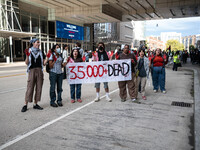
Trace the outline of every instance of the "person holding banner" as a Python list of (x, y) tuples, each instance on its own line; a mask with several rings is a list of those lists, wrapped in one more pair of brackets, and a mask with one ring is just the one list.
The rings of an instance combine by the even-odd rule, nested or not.
[[(76, 98), (79, 103), (80, 103), (82, 102), (81, 97), (81, 85), (83, 84), (70, 84), (71, 101), (71, 103), (75, 103), (75, 90), (76, 92)], [(72, 49), (71, 55), (69, 59), (66, 61), (69, 63), (83, 62), (82, 57), (80, 53), (79, 48), (76, 47)]]
[[(60, 46), (57, 43), (56, 46), (55, 44), (51, 50), (51, 54), (50, 51), (47, 55), (47, 56), (49, 59), (49, 67), (51, 68), (49, 73), (50, 87), (50, 106), (54, 107), (63, 106), (62, 101), (62, 97), (61, 95), (63, 90), (62, 89), (63, 76), (62, 67), (65, 65), (62, 62), (62, 57), (60, 56), (61, 52)], [(55, 93), (56, 83), (57, 85), (57, 104), (55, 103), (56, 99), (56, 91)]]
[(128, 89), (130, 97), (132, 101), (133, 102), (139, 103), (138, 102), (136, 99), (137, 99), (137, 95), (136, 91), (137, 92), (136, 88), (137, 84), (137, 79), (135, 73), (135, 66), (137, 65), (137, 61), (135, 55), (132, 53), (130, 53), (129, 45), (125, 45), (122, 53), (119, 55), (118, 60), (125, 59), (131, 59), (131, 65), (132, 75), (132, 79), (127, 81), (120, 81), (118, 82), (119, 90), (120, 93), (119, 94), (120, 97), (122, 102), (125, 102), (127, 97), (127, 94), (126, 85), (128, 85)]
[[(110, 60), (110, 56), (106, 50), (105, 51), (105, 46), (103, 42), (99, 42), (98, 47), (98, 52), (96, 52), (96, 54), (92, 56), (92, 61), (106, 61)], [(112, 100), (109, 96), (109, 91), (108, 82), (102, 82), (104, 83), (104, 87), (106, 94), (106, 99), (108, 102), (112, 102)], [(96, 98), (93, 100), (96, 102), (100, 101), (100, 94), (99, 96), (100, 88), (100, 83), (95, 83), (96, 93)]]
[(40, 44), (39, 39), (35, 39), (35, 38), (31, 40), (30, 41), (30, 48), (25, 51), (26, 55), (26, 59), (25, 62), (28, 67), (27, 66), (28, 77), (27, 84), (27, 88), (25, 96), (25, 104), (22, 109), (21, 112), (25, 112), (29, 109), (27, 109), (28, 102), (32, 102), (33, 100), (33, 98), (34, 88), (35, 90), (34, 104), (33, 108), (36, 109), (40, 110), (44, 109), (37, 104), (41, 99), (42, 89), (44, 77), (43, 72), (43, 66), (46, 64), (44, 52), (39, 49)]

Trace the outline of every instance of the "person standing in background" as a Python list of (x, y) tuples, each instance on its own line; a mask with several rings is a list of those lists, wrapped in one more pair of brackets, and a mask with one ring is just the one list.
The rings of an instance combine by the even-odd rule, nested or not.
[(81, 43), (77, 42), (76, 41), (76, 46), (79, 50), (81, 57), (85, 56), (84, 55), (84, 51), (81, 47)]
[(174, 61), (173, 67), (173, 71), (177, 71), (178, 67), (179, 62), (180, 64), (179, 51), (176, 51), (175, 55), (173, 57), (173, 63)]
[[(62, 59), (63, 57), (63, 62), (64, 64), (67, 60), (68, 56), (68, 45), (64, 45), (63, 48)], [(66, 79), (66, 67), (64, 67), (63, 79)]]
[(88, 62), (89, 62), (89, 55), (88, 50), (85, 50), (85, 54), (84, 52), (85, 57), (85, 61)]

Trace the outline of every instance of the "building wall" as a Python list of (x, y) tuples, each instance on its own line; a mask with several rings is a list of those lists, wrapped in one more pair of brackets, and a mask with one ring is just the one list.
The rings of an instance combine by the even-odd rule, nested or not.
[(145, 31), (144, 33), (145, 29), (145, 22), (143, 21), (132, 21), (133, 27), (134, 27), (133, 34), (134, 38), (133, 47), (135, 48), (139, 48), (140, 44), (143, 43), (144, 43), (145, 39)]
[(186, 36), (182, 38), (183, 43), (184, 45), (184, 49), (189, 50), (189, 46), (191, 45), (195, 45), (193, 46), (197, 47), (197, 41), (200, 40), (200, 35), (189, 35), (191, 36)]
[(119, 41), (123, 42), (125, 44), (131, 44), (133, 41), (133, 27), (131, 22), (120, 22), (120, 32)]
[(161, 32), (161, 42), (162, 40), (165, 44), (168, 40), (174, 39), (172, 40), (178, 40), (181, 44), (182, 42), (181, 33), (171, 32)]
[(154, 50), (158, 48), (162, 49), (160, 50), (165, 50), (166, 48), (165, 43), (164, 42), (159, 40), (159, 37), (147, 37), (147, 42), (149, 49)]
[(119, 22), (115, 23), (98, 23), (94, 25), (95, 35), (95, 42), (97, 46), (97, 43), (101, 41), (105, 43), (107, 51), (108, 50), (114, 50), (118, 47), (119, 47), (124, 44), (129, 44), (130, 46), (133, 42), (133, 27), (131, 22)]

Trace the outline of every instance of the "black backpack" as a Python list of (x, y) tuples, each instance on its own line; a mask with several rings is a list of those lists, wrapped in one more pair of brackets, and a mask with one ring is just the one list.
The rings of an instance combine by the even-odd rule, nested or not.
[[(46, 72), (49, 73), (50, 73), (49, 60), (46, 65)], [(62, 52), (60, 55), (61, 59), (62, 57)], [(63, 63), (63, 60), (62, 61)]]

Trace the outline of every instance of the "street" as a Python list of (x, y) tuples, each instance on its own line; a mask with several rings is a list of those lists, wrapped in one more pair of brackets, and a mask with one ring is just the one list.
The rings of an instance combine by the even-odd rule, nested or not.
[[(27, 112), (22, 113), (21, 109), (24, 104), (24, 100), (27, 82), (26, 67), (25, 65), (10, 67), (0, 67), (0, 118), (0, 149), (15, 150), (21, 149), (25, 150), (38, 149), (89, 150), (119, 150), (123, 149), (132, 150), (167, 150), (171, 149), (176, 150), (187, 150), (193, 148), (193, 135), (191, 134), (193, 129), (193, 119), (194, 111), (193, 106), (194, 100), (192, 92), (193, 90), (193, 72), (182, 69), (174, 73), (170, 67), (166, 69), (166, 86), (167, 94), (159, 93), (153, 93), (152, 84), (146, 86), (146, 91), (147, 101), (141, 99), (141, 94), (137, 95), (141, 104), (132, 103), (129, 98), (126, 102), (121, 102), (117, 82), (109, 82), (110, 96), (113, 102), (107, 102), (104, 97), (105, 92), (101, 83), (101, 98), (100, 102), (93, 102), (96, 95), (94, 84), (86, 84), (82, 85), (82, 103), (70, 104), (70, 89), (66, 80), (63, 81), (63, 92), (62, 96), (64, 106), (56, 108), (50, 107), (49, 89), (50, 85), (48, 77), (48, 73), (44, 72), (44, 82), (42, 94), (42, 100), (38, 104), (44, 108), (43, 110), (33, 110), (33, 103), (29, 103)], [(171, 105), (172, 101), (191, 103), (193, 107), (180, 107)]]

